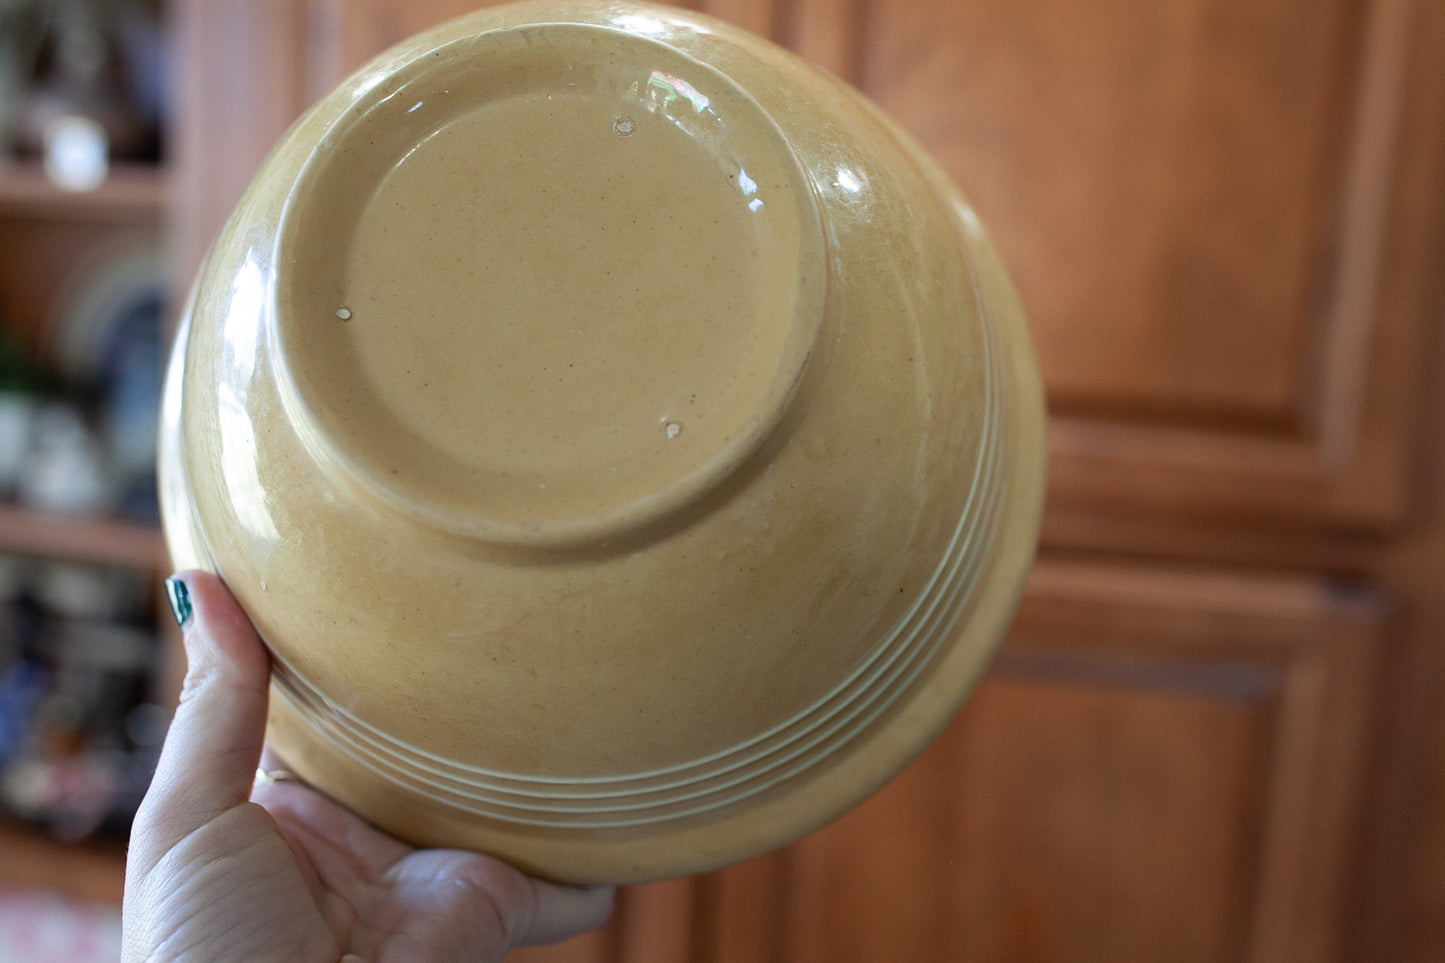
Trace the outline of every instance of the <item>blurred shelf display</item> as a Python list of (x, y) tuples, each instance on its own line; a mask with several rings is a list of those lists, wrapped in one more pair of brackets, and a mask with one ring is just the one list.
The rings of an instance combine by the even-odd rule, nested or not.
[(123, 879), (125, 833), (150, 775), (174, 697), (176, 633), (157, 617), (166, 562), (154, 498), (154, 442), (162, 360), (169, 319), (169, 259), (163, 234), (170, 198), (161, 109), (166, 61), (161, 5), (151, 0), (14, 0), (0, 6), (0, 887), (52, 890), (80, 899), (118, 903)]
[(155, 701), (163, 644), (155, 630), (155, 607), (150, 573), (130, 566), (85, 564), (19, 555), (0, 555), (0, 816), (20, 820), (65, 841), (101, 837), (123, 839), (151, 775), (168, 720), (169, 712)]
[(140, 569), (158, 570), (166, 565), (167, 555), (159, 529), (155, 526), (100, 516), (77, 517), (47, 514), (10, 505), (0, 505), (0, 552), (44, 556), (72, 561), (131, 566)]
[(105, 180), (92, 190), (81, 192), (64, 189), (52, 181), (38, 162), (3, 159), (0, 163), (0, 216), (56, 217), (78, 219), (109, 220), (161, 215), (167, 202), (169, 185), (165, 170), (158, 164), (129, 163), (111, 168)]
[(123, 889), (124, 873), (124, 849), (114, 842), (94, 842), (74, 843), (55, 840), (38, 834), (28, 826), (0, 821), (0, 853), (3, 857), (5, 888), (60, 892), (73, 898), (119, 906)]

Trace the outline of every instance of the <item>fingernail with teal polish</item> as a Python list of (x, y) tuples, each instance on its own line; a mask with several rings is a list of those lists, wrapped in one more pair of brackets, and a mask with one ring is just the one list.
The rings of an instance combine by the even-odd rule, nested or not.
[(192, 605), (186, 585), (177, 578), (166, 578), (165, 583), (166, 592), (174, 616), (179, 626), (184, 626), (192, 613)]

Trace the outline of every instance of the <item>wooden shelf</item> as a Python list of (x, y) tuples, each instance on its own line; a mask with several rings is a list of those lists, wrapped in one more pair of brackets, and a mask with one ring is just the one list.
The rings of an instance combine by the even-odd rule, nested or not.
[(0, 822), (0, 883), (27, 889), (57, 892), (73, 898), (120, 906), (124, 887), (125, 851), (121, 845), (100, 843), (66, 843), (51, 838), (38, 831), (12, 823)]
[(0, 505), (0, 553), (47, 557), (85, 563), (122, 565), (154, 570), (167, 566), (167, 556), (160, 530), (155, 526), (107, 518), (59, 516), (35, 512), (12, 505)]
[(93, 191), (75, 192), (58, 187), (49, 180), (39, 164), (31, 162), (0, 161), (0, 213), (45, 218), (90, 221), (134, 220), (139, 217), (159, 217), (165, 208), (169, 189), (166, 168), (158, 164), (121, 164), (112, 167), (106, 181)]

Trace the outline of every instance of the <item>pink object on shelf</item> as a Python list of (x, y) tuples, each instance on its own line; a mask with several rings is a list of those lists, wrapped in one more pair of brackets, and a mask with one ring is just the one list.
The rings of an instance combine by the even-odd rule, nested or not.
[(121, 919), (119, 911), (112, 907), (69, 899), (55, 894), (0, 887), (0, 963), (115, 963), (120, 957)]

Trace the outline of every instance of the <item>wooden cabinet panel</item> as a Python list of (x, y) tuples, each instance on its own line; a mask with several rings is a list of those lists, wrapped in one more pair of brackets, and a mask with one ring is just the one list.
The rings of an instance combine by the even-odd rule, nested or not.
[(419, 32), (443, 21), (495, 3), (475, 0), (422, 0), (418, 2), (398, 3), (393, 0), (310, 0), (314, 13), (309, 33), (310, 59), (315, 64), (316, 96), (321, 95), (377, 53)]
[(959, 731), (876, 805), (800, 846), (796, 854), (792, 961), (857, 960), (1237, 960), (1246, 941), (1249, 899), (1268, 762), (1269, 709), (1262, 701), (1139, 689), (1124, 691), (999, 674), (984, 685), (962, 719)]
[[(319, 78), (324, 82), (315, 94), (322, 93), (376, 53), (418, 32), (445, 20), (485, 6), (495, 5), (498, 0), (419, 0), (409, 3), (398, 3), (393, 0), (311, 0), (313, 14), (310, 35), (317, 44), (312, 60), (322, 65)], [(692, 0), (675, 3), (734, 23), (762, 36), (772, 36), (774, 31), (774, 0)]]
[(518, 956), (541, 963), (635, 963), (670, 960), (704, 963), (874, 963), (879, 960), (940, 961), (1324, 961), (1342, 957), (1369, 733), (1371, 693), (1386, 615), (1376, 596), (1312, 579), (1240, 576), (1068, 562), (1042, 562), (1035, 573), (1015, 632), (995, 667), (944, 734), (891, 785), (843, 819), (781, 852), (704, 877), (623, 890), (616, 920), (600, 934)]
[[(693, 907), (696, 896), (696, 882), (690, 878), (624, 888), (619, 891), (613, 919), (605, 929), (558, 944), (527, 948), (508, 955), (508, 963), (681, 963), (693, 959), (694, 933)], [(753, 958), (743, 955), (729, 958), (740, 961)]]
[[(1163, 573), (1145, 569), (1043, 564), (1033, 581), (1017, 631), (998, 664), (943, 737), (894, 783), (858, 810), (758, 867), (729, 870), (700, 882), (699, 932), (721, 941), (773, 933), (771, 944), (737, 956), (701, 950), (699, 959), (805, 961), (944, 960), (1327, 960), (1339, 949), (1347, 858), (1354, 841), (1373, 656), (1383, 625), (1374, 599), (1306, 580)], [(729, 885), (733, 874), (752, 875), (751, 886)]]
[[(311, 0), (311, 14), (308, 32), (311, 49), (308, 59), (313, 66), (311, 73), (315, 87), (312, 96), (319, 96), (375, 54), (412, 35), (445, 20), (496, 3), (473, 0), (423, 0), (402, 4), (389, 0)], [(775, 31), (774, 0), (693, 0), (675, 3), (734, 23), (762, 36), (773, 36)]]
[(1442, 17), (1441, 3), (1190, 0), (1168, 4), (1079, 0), (952, 2), (791, 0), (780, 15), (788, 42), (858, 84), (922, 140), (975, 201), (1014, 273), (1036, 332), (1053, 411), (1054, 493), (1058, 498), (1124, 507), (1383, 525), (1404, 511), (1406, 437), (1400, 416), (1411, 395), (1409, 344), (1426, 322), (1418, 299), (1401, 302), (1399, 290), (1418, 292), (1433, 250), (1405, 212), (1434, 202), (1439, 192), (1416, 179), (1440, 166), (1440, 146), (1417, 144), (1410, 130), (1439, 123), (1441, 92), (1411, 83), (1411, 70), (1431, 49), (1422, 29)]
[(1352, 107), (1336, 95), (1352, 75), (1360, 40), (1356, 4), (1281, 0), (1243, 5), (1222, 0), (1143, 4), (1129, 0), (987, 1), (964, 4), (877, 3), (868, 5), (860, 82), (918, 135), (973, 194), (1003, 246), (1029, 303), (1052, 396), (1061, 408), (1144, 412), (1150, 419), (1203, 417), (1282, 425), (1293, 422), (1306, 377), (1304, 350), (1312, 320), (1317, 247), (1335, 216), (1337, 166)]

